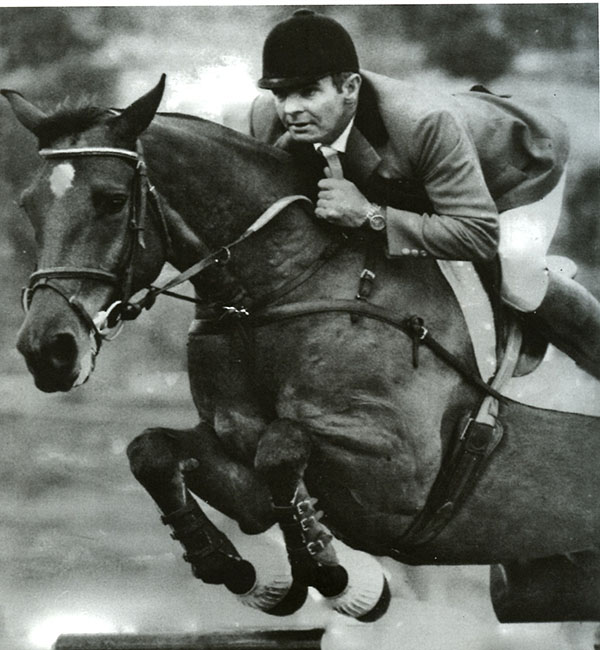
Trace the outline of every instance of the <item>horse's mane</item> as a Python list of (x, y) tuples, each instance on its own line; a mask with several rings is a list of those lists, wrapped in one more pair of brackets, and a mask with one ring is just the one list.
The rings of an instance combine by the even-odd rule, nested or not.
[[(104, 108), (93, 105), (87, 100), (81, 100), (76, 105), (67, 100), (54, 108), (41, 122), (36, 130), (39, 140), (40, 147), (48, 147), (59, 138), (80, 133), (101, 123), (109, 116), (120, 113), (122, 109)], [(170, 122), (186, 122), (200, 127), (202, 132), (214, 139), (219, 139), (230, 145), (236, 145), (245, 148), (249, 147), (255, 151), (260, 150), (263, 155), (283, 161), (289, 155), (278, 149), (260, 142), (249, 136), (207, 119), (189, 114), (174, 112), (157, 112), (155, 117), (164, 118)]]
[(281, 149), (260, 141), (245, 133), (230, 128), (222, 124), (201, 117), (183, 113), (171, 112), (157, 112), (155, 117), (164, 118), (172, 123), (181, 122), (199, 126), (202, 133), (214, 140), (219, 140), (227, 146), (232, 146), (244, 149), (249, 149), (255, 154), (259, 153), (268, 158), (274, 158), (281, 162), (290, 160), (289, 154)]
[(112, 112), (108, 109), (99, 107), (86, 103), (80, 103), (76, 105), (68, 103), (61, 103), (41, 121), (36, 130), (42, 147), (46, 147), (56, 140), (62, 137), (79, 133), (88, 129), (103, 121)]

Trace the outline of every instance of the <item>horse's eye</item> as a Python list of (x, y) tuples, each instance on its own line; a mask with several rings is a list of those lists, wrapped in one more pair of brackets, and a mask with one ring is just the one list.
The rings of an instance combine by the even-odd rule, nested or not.
[(112, 194), (96, 194), (93, 198), (94, 205), (99, 216), (106, 215), (111, 215), (120, 212), (127, 202), (128, 196), (125, 194), (118, 193)]

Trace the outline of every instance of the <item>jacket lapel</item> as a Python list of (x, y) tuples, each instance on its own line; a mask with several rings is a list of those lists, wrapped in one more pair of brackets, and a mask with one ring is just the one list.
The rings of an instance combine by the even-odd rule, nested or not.
[(373, 147), (356, 127), (353, 127), (350, 132), (343, 162), (345, 174), (348, 178), (359, 185), (366, 183), (373, 173), (381, 163), (381, 158)]
[[(345, 177), (359, 185), (364, 185), (370, 178), (381, 162), (381, 157), (358, 129), (354, 126), (350, 131), (345, 154), (341, 156)], [(305, 164), (319, 168), (322, 174), (325, 163), (321, 155), (316, 152), (312, 144), (306, 143), (298, 143), (286, 132), (275, 141), (276, 146), (288, 152)]]

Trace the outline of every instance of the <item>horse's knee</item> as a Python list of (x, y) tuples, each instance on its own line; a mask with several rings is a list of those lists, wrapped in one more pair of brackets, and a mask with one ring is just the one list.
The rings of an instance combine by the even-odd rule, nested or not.
[(177, 467), (177, 461), (172, 444), (167, 435), (166, 430), (159, 428), (149, 428), (130, 442), (127, 448), (127, 454), (131, 470), (134, 475), (141, 483), (154, 482), (170, 479)]
[(307, 466), (310, 454), (310, 437), (297, 423), (289, 420), (281, 419), (272, 423), (260, 439), (255, 458), (255, 469), (269, 481), (281, 475), (300, 478)]

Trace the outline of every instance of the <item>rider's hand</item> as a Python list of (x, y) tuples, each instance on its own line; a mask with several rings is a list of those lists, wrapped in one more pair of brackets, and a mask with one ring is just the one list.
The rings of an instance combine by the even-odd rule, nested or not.
[(338, 226), (356, 228), (362, 226), (366, 221), (371, 204), (352, 182), (346, 179), (334, 179), (330, 177), (329, 168), (324, 171), (328, 177), (319, 181), (318, 185), (319, 189), (317, 205), (315, 211), (316, 216)]

